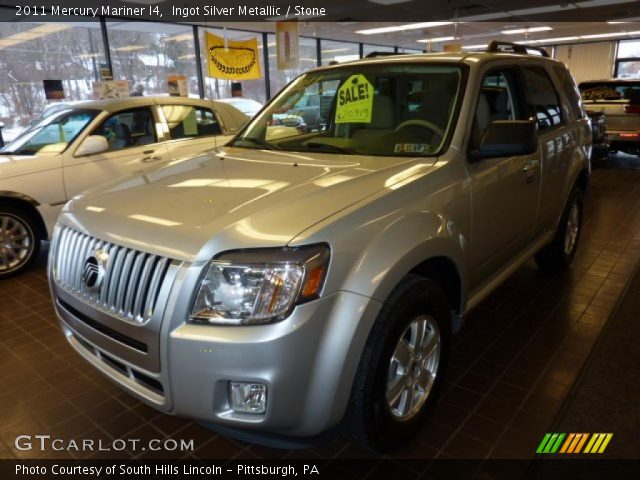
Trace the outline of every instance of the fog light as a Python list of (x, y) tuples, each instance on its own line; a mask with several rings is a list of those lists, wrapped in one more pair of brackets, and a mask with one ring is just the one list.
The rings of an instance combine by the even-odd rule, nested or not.
[(260, 414), (266, 412), (266, 404), (267, 398), (266, 385), (258, 383), (248, 383), (230, 382), (230, 391), (231, 407), (234, 411), (242, 413), (253, 413)]

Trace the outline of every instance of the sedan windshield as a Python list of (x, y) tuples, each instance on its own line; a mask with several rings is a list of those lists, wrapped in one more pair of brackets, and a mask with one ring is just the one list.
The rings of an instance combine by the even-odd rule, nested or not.
[(441, 149), (455, 120), (454, 115), (460, 91), (462, 74), (460, 66), (417, 64), (391, 64), (363, 65), (344, 66), (316, 71), (300, 76), (272, 101), (260, 115), (231, 143), (234, 147), (287, 150), (305, 152), (355, 154), (390, 156), (427, 156), (437, 154)]
[(39, 154), (58, 154), (64, 151), (69, 144), (76, 138), (99, 112), (94, 110), (66, 110), (47, 116), (16, 139), (1, 149), (0, 154), (32, 155)]

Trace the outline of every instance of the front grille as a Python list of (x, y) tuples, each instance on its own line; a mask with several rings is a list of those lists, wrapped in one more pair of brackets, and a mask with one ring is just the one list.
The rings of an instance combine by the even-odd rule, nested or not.
[[(140, 323), (148, 321), (153, 315), (159, 292), (165, 278), (170, 262), (167, 258), (146, 253), (109, 243), (77, 231), (63, 225), (58, 231), (54, 264), (54, 277), (57, 284), (70, 293), (81, 298), (86, 302), (124, 320)], [(103, 264), (100, 271), (94, 264), (96, 272), (100, 272), (101, 282), (98, 288), (88, 286), (86, 280), (87, 259), (98, 251), (103, 251)]]

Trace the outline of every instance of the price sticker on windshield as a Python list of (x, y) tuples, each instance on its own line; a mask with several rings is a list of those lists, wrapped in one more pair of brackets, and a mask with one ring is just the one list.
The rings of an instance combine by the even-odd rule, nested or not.
[(335, 120), (336, 124), (347, 123), (371, 123), (372, 119), (373, 94), (374, 90), (372, 85), (363, 74), (355, 74), (348, 78), (339, 89), (337, 93), (338, 97)]

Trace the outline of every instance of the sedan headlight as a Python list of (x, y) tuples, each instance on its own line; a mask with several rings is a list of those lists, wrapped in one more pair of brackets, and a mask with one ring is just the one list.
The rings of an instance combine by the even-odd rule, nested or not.
[(287, 317), (295, 305), (317, 298), (322, 290), (330, 256), (329, 248), (325, 245), (314, 245), (309, 247), (240, 251), (223, 254), (211, 261), (199, 287), (189, 319), (191, 323), (239, 325), (268, 323), (281, 320)]

